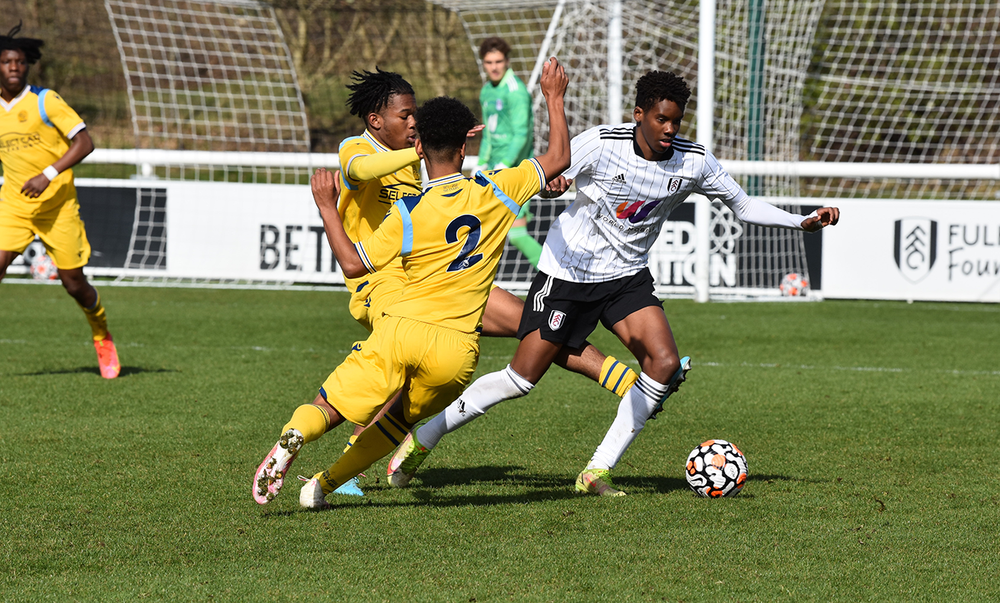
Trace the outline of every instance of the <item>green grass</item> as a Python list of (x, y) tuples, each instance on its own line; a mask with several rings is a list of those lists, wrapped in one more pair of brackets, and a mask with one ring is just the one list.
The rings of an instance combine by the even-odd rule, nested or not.
[[(119, 380), (101, 380), (83, 316), (60, 286), (0, 285), (0, 528), (7, 542), (0, 553), (0, 600), (327, 601), (994, 601), (1000, 599), (996, 436), (1000, 429), (1000, 307), (989, 305), (854, 302), (731, 304), (664, 303), (680, 349), (695, 361), (688, 381), (658, 420), (649, 423), (616, 471), (616, 482), (630, 494), (623, 499), (577, 498), (571, 486), (614, 416), (617, 398), (581, 377), (553, 368), (528, 397), (507, 403), (442, 442), (408, 490), (391, 490), (384, 484), (384, 460), (369, 471), (364, 498), (331, 497), (335, 508), (324, 512), (299, 511), (296, 482), (265, 508), (251, 502), (250, 477), (295, 407), (312, 399), (323, 379), (365, 333), (348, 315), (346, 293), (209, 290), (103, 287), (102, 293), (124, 367)], [(689, 449), (712, 436), (736, 442), (748, 456), (751, 477), (742, 495), (732, 499), (706, 501), (692, 496), (681, 471)], [(304, 449), (292, 472), (313, 473), (336, 459), (348, 433), (343, 427)], [(484, 339), (479, 373), (497, 370), (509, 361), (516, 342)], [(614, 337), (600, 328), (591, 341), (622, 359), (632, 359)]]

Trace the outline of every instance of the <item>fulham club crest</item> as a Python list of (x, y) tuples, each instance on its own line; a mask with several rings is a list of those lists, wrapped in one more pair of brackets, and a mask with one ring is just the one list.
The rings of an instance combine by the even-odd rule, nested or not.
[(552, 310), (548, 321), (548, 325), (551, 331), (555, 331), (559, 330), (563, 325), (565, 321), (566, 314), (564, 312), (556, 310)]
[(667, 185), (667, 189), (668, 193), (672, 195), (678, 191), (682, 182), (682, 178), (670, 178)]
[(926, 277), (935, 263), (937, 247), (937, 222), (928, 218), (916, 217), (895, 220), (894, 254), (896, 263), (903, 276), (912, 283), (916, 283)]

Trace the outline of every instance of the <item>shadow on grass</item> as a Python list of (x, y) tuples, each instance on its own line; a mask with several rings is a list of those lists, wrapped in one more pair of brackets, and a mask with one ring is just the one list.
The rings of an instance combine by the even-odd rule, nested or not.
[[(97, 367), (89, 366), (70, 369), (53, 370), (24, 373), (18, 375), (28, 377), (73, 374), (83, 374), (88, 373), (100, 376), (100, 369)], [(139, 367), (123, 366), (119, 374), (119, 378), (142, 373), (168, 373), (179, 372), (173, 369), (151, 369)]]
[[(277, 518), (295, 514), (356, 507), (360, 504), (378, 508), (391, 508), (424, 506), (441, 507), (519, 505), (529, 503), (575, 498), (579, 496), (574, 489), (575, 477), (543, 475), (526, 472), (525, 467), (509, 465), (429, 469), (418, 474), (419, 481), (407, 488), (416, 500), (379, 500), (379, 493), (391, 489), (382, 482), (362, 486), (367, 496), (361, 497), (331, 495), (326, 499), (330, 504), (329, 509), (317, 510), (300, 509), (296, 511), (264, 511), (262, 516)], [(682, 479), (657, 476), (617, 477), (615, 483), (630, 493), (643, 494), (656, 494), (688, 489), (686, 481)], [(528, 490), (517, 494), (502, 494), (494, 490), (485, 490), (481, 493), (463, 494), (448, 494), (445, 488), (458, 485), (470, 488), (517, 485)]]
[[(300, 509), (293, 511), (263, 511), (262, 518), (280, 518), (295, 514), (356, 507), (360, 504), (380, 508), (391, 508), (429, 506), (434, 507), (491, 506), (521, 504), (572, 498), (576, 496), (572, 479), (526, 473), (523, 466), (483, 466), (478, 467), (429, 469), (419, 474), (420, 481), (408, 488), (415, 500), (400, 501), (378, 500), (377, 494), (391, 488), (381, 483), (363, 486), (366, 496), (362, 497), (330, 495), (327, 499), (332, 505), (327, 509), (316, 510)], [(514, 483), (529, 490), (518, 494), (499, 494), (494, 490), (488, 490), (481, 493), (456, 495), (442, 494), (444, 487), (459, 485), (473, 488)]]
[[(517, 505), (536, 502), (567, 499), (577, 497), (574, 487), (575, 478), (527, 473), (524, 467), (510, 465), (428, 469), (418, 474), (418, 481), (408, 488), (415, 500), (379, 500), (378, 494), (392, 489), (383, 482), (363, 484), (366, 497), (330, 495), (327, 499), (331, 506), (326, 509), (314, 510), (305, 509), (274, 511), (263, 510), (262, 517), (269, 518), (288, 517), (298, 513), (308, 513), (357, 507), (360, 504), (377, 508), (392, 508), (426, 506), (444, 508), (466, 506), (484, 506)], [(690, 491), (686, 479), (661, 476), (623, 476), (615, 478), (615, 485), (632, 495), (663, 494), (675, 491)], [(495, 491), (460, 495), (444, 494), (444, 488), (455, 486), (477, 487), (511, 485), (519, 485), (529, 490), (518, 494), (500, 494)], [(790, 476), (768, 474), (749, 476), (747, 481), (769, 483), (777, 481), (812, 483), (824, 481)], [(754, 494), (744, 490), (736, 499), (754, 499)], [(698, 498), (692, 491), (692, 497)]]
[(689, 487), (685, 479), (660, 476), (613, 476), (615, 486), (628, 492), (639, 490), (644, 490), (665, 493), (678, 490), (688, 490)]
[(822, 483), (832, 481), (829, 480), (796, 477), (781, 475), (758, 475), (750, 474), (747, 479), (750, 481), (756, 481), (770, 483), (776, 481), (780, 481), (806, 483)]
[(521, 466), (491, 466), (487, 466), (452, 468), (434, 468), (421, 471), (417, 474), (421, 487), (432, 488), (456, 485), (479, 484), (497, 484), (514, 482), (528, 487), (543, 488), (565, 487), (568, 483), (571, 487), (573, 483), (570, 479), (564, 477), (548, 476), (525, 472), (525, 468)]

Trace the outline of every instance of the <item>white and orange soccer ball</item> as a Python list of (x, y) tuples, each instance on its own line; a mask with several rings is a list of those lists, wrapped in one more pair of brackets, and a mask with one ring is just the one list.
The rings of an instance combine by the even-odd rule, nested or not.
[(780, 293), (786, 297), (795, 297), (808, 295), (810, 287), (808, 280), (804, 275), (797, 273), (789, 273), (784, 276), (779, 286)]
[(689, 454), (686, 465), (685, 477), (692, 490), (701, 497), (731, 497), (737, 495), (745, 485), (748, 475), (748, 467), (747, 460), (743, 454), (735, 445), (723, 440), (716, 439), (703, 442)]
[(30, 274), (34, 280), (45, 281), (54, 280), (58, 278), (58, 270), (50, 257), (45, 253), (41, 253), (34, 256), (30, 265)]

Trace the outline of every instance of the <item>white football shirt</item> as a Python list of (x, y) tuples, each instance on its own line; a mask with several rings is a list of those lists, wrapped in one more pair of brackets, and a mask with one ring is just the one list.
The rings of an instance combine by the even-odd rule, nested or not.
[(539, 271), (559, 279), (574, 282), (602, 282), (636, 274), (648, 264), (648, 254), (670, 212), (694, 192), (724, 202), (741, 220), (759, 225), (800, 229), (805, 216), (791, 214), (762, 201), (752, 200), (721, 166), (716, 158), (701, 145), (679, 138), (674, 139), (670, 157), (662, 161), (649, 161), (643, 157), (635, 139), (636, 123), (628, 123), (617, 126), (596, 126), (575, 137), (571, 142), (572, 164), (562, 175), (575, 180), (577, 194), (573, 203), (556, 218), (546, 238), (538, 265)]

